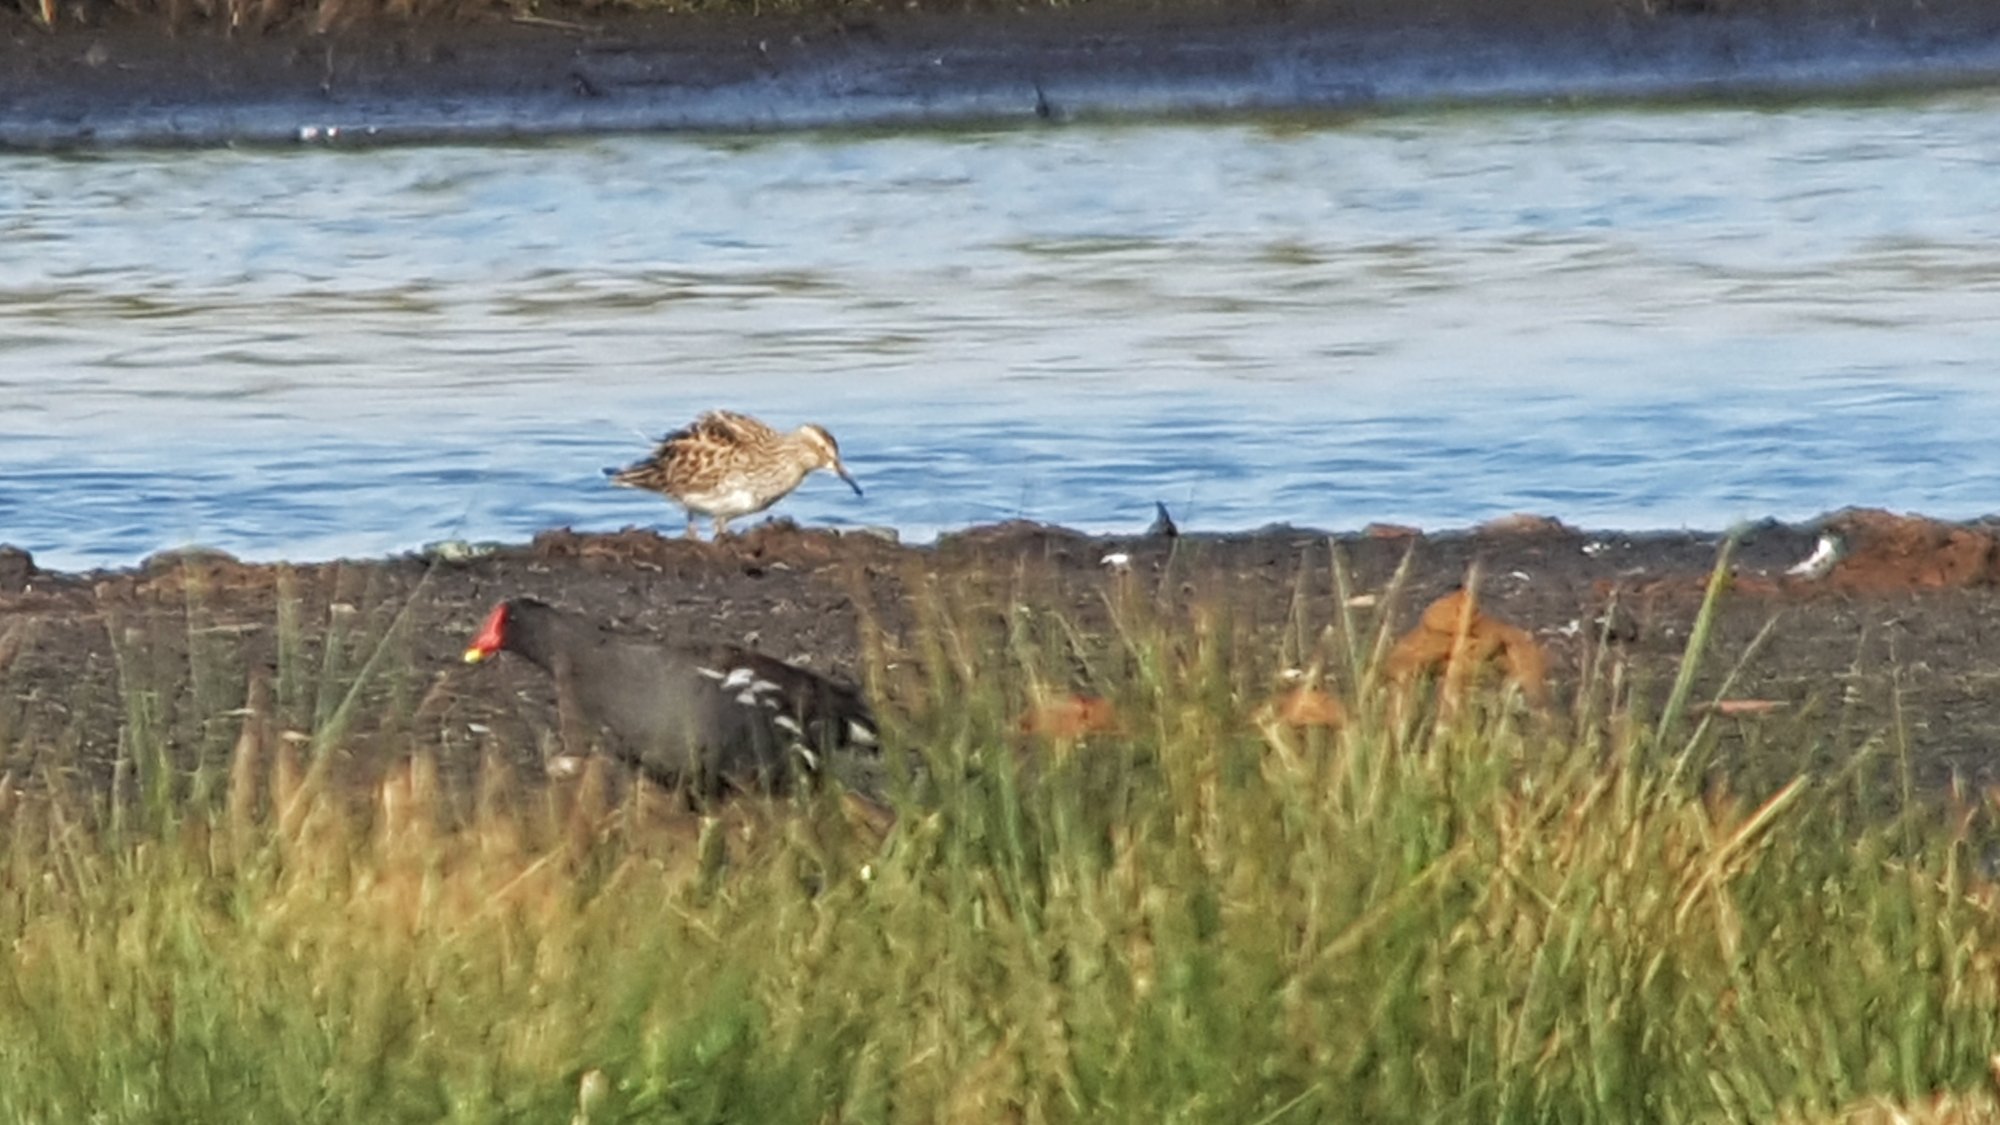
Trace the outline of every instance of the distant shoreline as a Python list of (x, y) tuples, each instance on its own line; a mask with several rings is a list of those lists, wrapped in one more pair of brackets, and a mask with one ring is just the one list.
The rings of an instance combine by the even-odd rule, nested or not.
[(2000, 6), (1953, 0), (1922, 6), (1850, 2), (1577, 0), (1496, 6), (1488, 0), (1417, 6), (1365, 0), (1350, 4), (1136, 5), (1106, 1), (1007, 13), (795, 9), (776, 16), (553, 7), (529, 17), (482, 10), (456, 18), (343, 17), (322, 34), (309, 11), (275, 19), (264, 33), (83, 3), (60, 4), (52, 30), (18, 13), (0, 22), (0, 150), (64, 150), (101, 147), (407, 143), (657, 131), (756, 131), (835, 127), (1003, 125), (1158, 116), (1365, 112), (1441, 104), (1849, 96), (2000, 84)]

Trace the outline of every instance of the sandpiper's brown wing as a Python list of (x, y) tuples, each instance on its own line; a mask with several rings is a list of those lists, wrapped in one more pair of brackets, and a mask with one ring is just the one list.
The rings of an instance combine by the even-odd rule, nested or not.
[(665, 435), (649, 456), (621, 470), (608, 471), (613, 483), (669, 493), (680, 483), (716, 471), (717, 467), (734, 459), (744, 450), (776, 438), (775, 431), (753, 417), (716, 409), (702, 414), (688, 425)]
[(707, 411), (682, 433), (698, 433), (704, 441), (740, 448), (757, 449), (779, 440), (781, 435), (770, 426), (752, 416), (724, 410)]

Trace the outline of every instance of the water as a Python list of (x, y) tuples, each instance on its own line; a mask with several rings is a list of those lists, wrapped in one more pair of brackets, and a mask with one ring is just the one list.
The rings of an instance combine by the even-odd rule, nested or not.
[(444, 537), (519, 539), (548, 526), (682, 525), (678, 508), (604, 483), (598, 469), (638, 456), (650, 435), (719, 405), (832, 429), (868, 495), (819, 475), (776, 510), (810, 524), (894, 526), (914, 540), (970, 523), (1026, 516), (1099, 531), (1143, 528), (1158, 498), (1194, 529), (1242, 529), (1277, 521), (1341, 529), (1380, 519), (1441, 528), (1526, 509), (1597, 527), (1706, 527), (1866, 503), (1961, 518), (2000, 509), (2000, 95), (1753, 111), (1748, 109), (1494, 111), (1307, 123), (1163, 124), (993, 132), (710, 138), (652, 136), (519, 146), (0, 157), (0, 537), (59, 567), (126, 564), (160, 547), (198, 541), (259, 559), (381, 554)]

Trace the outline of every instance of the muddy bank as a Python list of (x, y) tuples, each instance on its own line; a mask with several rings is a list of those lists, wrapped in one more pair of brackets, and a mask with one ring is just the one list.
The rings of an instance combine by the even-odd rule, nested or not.
[[(0, 773), (101, 787), (112, 775), (121, 747), (156, 732), (182, 766), (226, 761), (253, 681), (270, 686), (272, 735), (344, 727), (335, 751), (343, 774), (365, 780), (416, 746), (433, 748), (460, 775), (494, 752), (535, 773), (562, 750), (549, 683), (519, 660), (468, 668), (458, 658), (484, 613), (499, 597), (526, 592), (659, 637), (736, 641), (867, 685), (890, 721), (936, 705), (928, 663), (942, 659), (941, 629), (975, 652), (1034, 640), (1052, 688), (1089, 695), (1118, 690), (1124, 657), (1112, 614), (1118, 606), (1227, 632), (1245, 716), (1280, 693), (1285, 667), (1309, 663), (1339, 612), (1330, 564), (1336, 550), (1350, 572), (1359, 625), (1402, 633), (1478, 564), (1481, 606), (1539, 645), (1553, 713), (1566, 714), (1592, 667), (1613, 667), (1657, 703), (1672, 680), (1722, 537), (1716, 533), (1592, 534), (1542, 520), (1518, 520), (1467, 532), (1423, 536), (1385, 527), (1341, 536), (1286, 528), (1223, 536), (1095, 538), (1030, 523), (973, 529), (924, 548), (773, 523), (718, 546), (633, 531), (600, 536), (558, 531), (472, 558), (408, 557), (286, 566), (240, 564), (220, 555), (178, 554), (128, 572), (44, 573), (19, 551), (0, 553)], [(2000, 553), (1994, 527), (1845, 512), (1810, 526), (1759, 525), (1742, 534), (1729, 597), (1700, 681), (1705, 696), (1736, 675), (1726, 695), (1747, 705), (1722, 721), (1737, 765), (1776, 775), (1840, 762), (1868, 740), (1906, 736), (1919, 775), (1933, 785), (1953, 775), (2000, 781), (1992, 751), (2000, 742)], [(1792, 573), (1831, 527), (1841, 549), (1810, 573)], [(1605, 665), (1595, 665), (1603, 612), (1615, 602)], [(1407, 556), (1407, 588), (1391, 603), (1381, 599)], [(1353, 691), (1336, 658), (1331, 695)], [(1739, 669), (1738, 661), (1768, 624), (1764, 648)], [(1006, 684), (1011, 705), (1028, 705), (1025, 684)]]
[(238, 20), (144, 15), (97, 3), (62, 4), (53, 30), (16, 15), (0, 20), (0, 147), (47, 149), (119, 145), (356, 144), (654, 130), (760, 130), (810, 127), (1072, 121), (1134, 115), (1379, 109), (1437, 103), (1568, 99), (1779, 96), (1960, 86), (2000, 80), (2000, 9), (1966, 0), (1920, 5), (1852, 1), (1812, 4), (1703, 2), (1410, 5), (1357, 3), (1145, 6), (1119, 3), (997, 13), (864, 10), (758, 17), (556, 8), (533, 18), (476, 10), (450, 19), (350, 18), (328, 3), (287, 16), (284, 8), (239, 6)]

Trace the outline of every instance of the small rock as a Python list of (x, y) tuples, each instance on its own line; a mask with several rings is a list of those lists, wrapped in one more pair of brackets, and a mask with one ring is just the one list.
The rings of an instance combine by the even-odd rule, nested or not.
[(219, 549), (197, 545), (189, 545), (158, 551), (144, 558), (139, 565), (139, 572), (151, 576), (179, 568), (198, 565), (205, 566), (240, 565), (240, 560), (228, 552)]
[(1591, 620), (1591, 627), (1605, 643), (1628, 644), (1637, 642), (1641, 635), (1641, 625), (1629, 607), (1621, 603), (1613, 603)]
[(1017, 719), (1017, 729), (1023, 733), (1057, 739), (1075, 739), (1091, 733), (1108, 733), (1117, 731), (1120, 725), (1115, 709), (1110, 701), (1101, 697), (1072, 693), (1031, 706)]
[(1479, 525), (1476, 530), (1479, 534), (1500, 535), (1575, 534), (1571, 529), (1553, 517), (1531, 513), (1518, 512), (1490, 520)]
[(1697, 713), (1713, 713), (1718, 715), (1734, 717), (1760, 717), (1775, 713), (1788, 707), (1787, 701), (1770, 699), (1741, 699), (1718, 699), (1711, 704), (1696, 704), (1693, 710)]
[(1844, 544), (1840, 536), (1831, 532), (1824, 532), (1819, 537), (1814, 551), (1805, 559), (1786, 570), (1786, 575), (1811, 579), (1820, 579), (1829, 575), (1844, 553)]
[(1874, 510), (1848, 509), (1827, 518), (1822, 529), (1837, 536), (1837, 555), (1824, 581), (1847, 592), (1880, 592), (1917, 589), (1949, 589), (1992, 585), (2000, 581), (2000, 540), (1992, 532), (1965, 525)]
[(472, 542), (460, 539), (449, 539), (426, 543), (419, 550), (419, 556), (427, 560), (448, 563), (463, 563), (493, 554), (504, 545), (493, 541)]
[(1443, 674), (1453, 662), (1463, 658), (1473, 665), (1496, 664), (1518, 685), (1527, 701), (1539, 711), (1547, 705), (1546, 654), (1525, 630), (1479, 610), (1463, 589), (1438, 598), (1425, 609), (1417, 626), (1400, 638), (1386, 659), (1390, 680), (1401, 683), (1422, 675)]
[(31, 578), (38, 572), (29, 551), (10, 545), (0, 544), (0, 593), (18, 593), (25, 590)]
[(865, 537), (878, 539), (890, 544), (900, 544), (900, 533), (896, 528), (885, 526), (865, 526), (839, 529), (842, 537)]
[(1283, 724), (1294, 727), (1313, 727), (1336, 729), (1346, 725), (1347, 715), (1342, 704), (1322, 689), (1301, 685), (1279, 695), (1268, 704), (1271, 714)]

